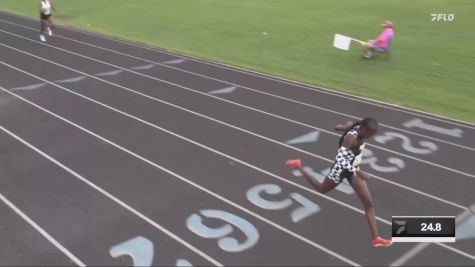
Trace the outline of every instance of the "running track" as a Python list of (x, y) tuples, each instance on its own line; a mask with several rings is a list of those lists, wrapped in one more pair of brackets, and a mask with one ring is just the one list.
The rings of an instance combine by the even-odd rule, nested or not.
[(369, 145), (363, 168), (375, 176), (370, 185), (377, 212), (380, 231), (385, 236), (389, 236), (391, 215), (457, 215), (459, 226), (473, 219), (475, 196), (475, 126), (469, 124), (285, 80), (64, 27), (59, 28), (46, 44), (38, 42), (37, 22), (0, 11), (0, 201), (0, 265), (268, 265), (475, 265), (475, 238), (459, 237), (456, 244), (398, 244), (386, 249), (375, 249), (370, 246), (369, 235), (361, 206), (353, 191), (345, 183), (329, 195), (321, 195), (312, 190), (303, 179), (282, 166), (287, 157), (300, 157), (320, 178), (330, 165), (335, 154), (338, 135), (332, 132), (333, 125), (370, 115), (379, 119), (384, 124), (378, 137)]

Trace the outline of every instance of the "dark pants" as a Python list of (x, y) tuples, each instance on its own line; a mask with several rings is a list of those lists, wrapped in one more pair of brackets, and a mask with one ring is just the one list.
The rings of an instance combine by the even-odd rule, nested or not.
[[(51, 14), (47, 15), (46, 14), (40, 13), (40, 32), (43, 34), (45, 32), (46, 28), (46, 26), (51, 17)], [(52, 26), (51, 24), (50, 26)]]

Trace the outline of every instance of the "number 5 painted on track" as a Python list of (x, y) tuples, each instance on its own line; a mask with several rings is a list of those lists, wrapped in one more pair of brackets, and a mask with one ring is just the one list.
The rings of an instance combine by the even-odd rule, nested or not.
[(289, 198), (284, 199), (280, 201), (271, 201), (264, 199), (261, 195), (261, 193), (264, 193), (272, 195), (280, 194), (282, 190), (278, 185), (272, 184), (261, 184), (253, 187), (247, 191), (247, 196), (248, 200), (257, 206), (264, 209), (271, 210), (279, 210), (287, 208), (291, 206), (295, 200), (297, 202), (302, 206), (292, 211), (291, 216), (292, 221), (296, 223), (320, 211), (320, 207), (303, 196), (297, 193), (291, 193)]

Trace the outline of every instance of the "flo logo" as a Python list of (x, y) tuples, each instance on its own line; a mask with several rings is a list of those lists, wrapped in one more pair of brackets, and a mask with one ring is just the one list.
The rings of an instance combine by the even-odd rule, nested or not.
[(394, 222), (397, 227), (396, 234), (398, 234), (398, 235), (406, 231), (406, 221), (394, 221)]
[(432, 21), (439, 22), (450, 22), (454, 20), (455, 19), (455, 15), (452, 13), (432, 13), (434, 14), (430, 14), (432, 18)]

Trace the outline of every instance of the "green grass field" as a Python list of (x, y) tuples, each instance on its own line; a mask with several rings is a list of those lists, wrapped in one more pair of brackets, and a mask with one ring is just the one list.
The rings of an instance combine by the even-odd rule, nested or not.
[[(281, 76), (400, 105), (468, 121), (475, 122), (475, 2), (471, 0), (282, 0), (55, 0), (60, 23), (134, 40), (164, 48)], [(396, 33), (391, 58), (366, 61), (360, 57), (360, 47), (356, 46), (349, 53), (332, 48), (333, 33), (342, 33), (362, 39), (373, 38), (380, 30), (380, 23), (385, 19), (394, 20)], [(34, 17), (38, 16), (38, 0), (0, 0), (0, 9)], [(430, 13), (455, 13), (455, 20), (451, 22), (432, 22)]]

